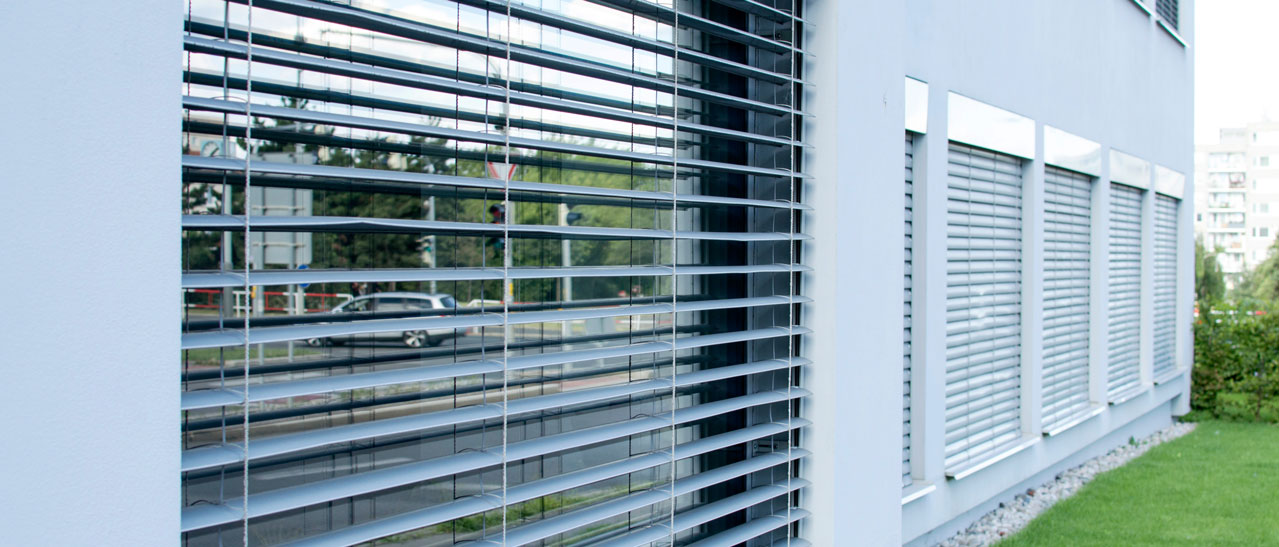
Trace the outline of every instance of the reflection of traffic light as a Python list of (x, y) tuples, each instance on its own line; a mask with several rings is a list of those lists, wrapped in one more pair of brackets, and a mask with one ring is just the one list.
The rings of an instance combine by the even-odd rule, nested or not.
[[(505, 209), (503, 205), (495, 203), (488, 208), (488, 212), (491, 217), (490, 223), (495, 224), (504, 224)], [(486, 245), (493, 246), (500, 254), (504, 249), (504, 238), (498, 237), (489, 237), (486, 241)]]
[(417, 249), (420, 253), (422, 262), (427, 265), (434, 267), (434, 260), (433, 247), (434, 237), (430, 235), (422, 235), (417, 240)]

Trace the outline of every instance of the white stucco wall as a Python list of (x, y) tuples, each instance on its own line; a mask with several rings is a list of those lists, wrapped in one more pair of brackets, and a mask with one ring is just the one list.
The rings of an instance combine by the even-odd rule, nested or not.
[[(1192, 91), (1193, 1), (1181, 0), (1180, 43), (1132, 0), (1084, 0), (1065, 2), (907, 0), (892, 2), (814, 0), (808, 4), (809, 97), (806, 139), (813, 145), (805, 167), (813, 178), (804, 197), (815, 209), (805, 216), (805, 231), (816, 238), (805, 247), (804, 260), (816, 270), (805, 278), (804, 291), (816, 301), (805, 309), (805, 323), (817, 331), (805, 340), (805, 353), (816, 363), (805, 372), (804, 385), (813, 391), (803, 413), (816, 424), (804, 432), (803, 445), (814, 452), (802, 472), (816, 483), (804, 493), (804, 506), (815, 514), (803, 524), (804, 536), (818, 545), (887, 545), (938, 541), (1023, 487), (1134, 436), (1147, 434), (1188, 409), (1188, 373), (1154, 386), (1151, 382), (1151, 328), (1142, 333), (1144, 393), (1122, 404), (1104, 406), (1105, 337), (1105, 315), (1095, 316), (1091, 391), (1102, 407), (1100, 414), (1052, 437), (1042, 437), (1039, 424), (1040, 323), (1035, 312), (1042, 309), (1042, 251), (1032, 239), (1025, 247), (1023, 367), (1023, 433), (1032, 445), (965, 479), (947, 479), (943, 468), (945, 367), (947, 93), (958, 93), (1034, 120), (1037, 143), (1025, 166), (1025, 236), (1042, 236), (1043, 127), (1052, 126), (1101, 144), (1104, 159), (1113, 148), (1185, 174), (1178, 278), (1177, 365), (1185, 370), (1192, 360), (1190, 327), (1193, 275)], [(914, 298), (912, 385), (912, 464), (919, 498), (902, 505), (899, 407), (901, 364), (901, 297), (902, 87), (891, 82), (906, 75), (929, 83), (927, 132), (915, 143)], [(1103, 159), (1095, 188), (1097, 242), (1103, 243), (1109, 166)], [(1094, 304), (1105, 301), (1106, 265), (1094, 259)], [(880, 113), (900, 117), (889, 125)]]
[(883, 46), (901, 40), (902, 5), (894, 2), (872, 3), (876, 17), (865, 17), (871, 2), (836, 0), (814, 0), (808, 4), (807, 18), (816, 22), (805, 46), (818, 55), (806, 63), (806, 76), (813, 84), (806, 95), (806, 141), (817, 144), (805, 155), (806, 171), (813, 177), (804, 187), (804, 201), (815, 208), (804, 216), (804, 232), (818, 236), (804, 245), (804, 261), (815, 269), (803, 279), (803, 292), (816, 300), (814, 305), (804, 307), (802, 322), (817, 331), (806, 338), (803, 353), (817, 364), (806, 369), (803, 384), (814, 393), (804, 401), (803, 415), (815, 423), (802, 434), (801, 445), (814, 452), (802, 474), (814, 482), (801, 501), (814, 514), (802, 524), (802, 535), (817, 545), (900, 545), (900, 508), (893, 501), (901, 489), (902, 287), (905, 255), (901, 237), (905, 200), (902, 183), (904, 95), (900, 49)]
[(6, 545), (169, 545), (177, 541), (179, 512), (178, 377), (179, 245), (180, 2), (149, 0), (133, 2), (10, 2), (0, 9), (0, 49), (7, 81), (0, 88), (0, 146), (5, 166), (0, 183), (0, 232), (3, 236), (0, 283), (5, 288), (0, 323), (5, 395), (0, 398), (0, 431), (4, 431), (4, 450), (0, 451), (0, 512)]
[[(1045, 437), (1028, 448), (962, 480), (947, 479), (940, 461), (944, 444), (945, 338), (945, 245), (947, 92), (954, 92), (1030, 118), (1037, 123), (1037, 151), (1024, 178), (1026, 207), (1024, 235), (1042, 234), (1042, 220), (1036, 213), (1036, 197), (1042, 193), (1043, 126), (1047, 124), (1099, 143), (1104, 149), (1114, 148), (1189, 175), (1192, 170), (1192, 52), (1157, 25), (1156, 20), (1130, 0), (1092, 0), (1076, 2), (944, 2), (917, 0), (906, 3), (905, 74), (930, 83), (929, 133), (923, 138), (925, 181), (916, 180), (917, 205), (916, 268), (916, 310), (925, 316), (915, 322), (916, 349), (914, 429), (916, 482), (933, 491), (903, 506), (903, 540), (927, 544), (961, 528), (1024, 482), (1101, 449), (1115, 433), (1142, 434), (1167, 421), (1169, 413), (1188, 411), (1185, 376), (1158, 386), (1151, 385), (1152, 329), (1143, 328), (1141, 362), (1148, 391), (1128, 402), (1106, 407), (1102, 414), (1053, 437)], [(1023, 432), (1029, 440), (1039, 438), (1040, 347), (1035, 342), (1037, 310), (1042, 310), (1042, 259), (1031, 245), (1025, 251), (1023, 330), (1031, 335), (1022, 345)], [(1192, 285), (1192, 199), (1183, 208), (1179, 289), (1177, 366), (1187, 367), (1191, 359), (1189, 325)], [(1153, 245), (1147, 240), (1143, 272), (1143, 324), (1151, 324)], [(1092, 375), (1105, 377), (1104, 321), (1094, 331)], [(1193, 4), (1182, 1), (1182, 38), (1193, 36)], [(1094, 285), (1104, 303), (1104, 263), (1098, 263)], [(1154, 225), (1150, 209), (1145, 223), (1147, 234)], [(1105, 217), (1096, 217), (1094, 230), (1105, 227)], [(1110, 172), (1103, 158), (1102, 180)], [(1104, 179), (1094, 187), (1103, 190), (1109, 183)], [(1153, 207), (1153, 194), (1148, 192), (1149, 209)], [(1189, 181), (1184, 196), (1191, 196)]]

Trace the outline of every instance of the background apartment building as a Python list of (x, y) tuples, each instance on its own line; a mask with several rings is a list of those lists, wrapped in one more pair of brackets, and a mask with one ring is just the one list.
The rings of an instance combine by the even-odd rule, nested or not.
[(1264, 121), (1250, 124), (1246, 127), (1221, 129), (1219, 143), (1196, 146), (1195, 172), (1197, 178), (1195, 232), (1209, 250), (1219, 250), (1218, 260), (1230, 286), (1238, 282), (1241, 275), (1265, 259), (1279, 229), (1279, 122)]
[(0, 90), (6, 170), (0, 217), (8, 242), (2, 286), (12, 288), (1, 330), (10, 353), (3, 410), (6, 535), (12, 544), (248, 545), (883, 545), (936, 543), (1024, 489), (1188, 412), (1193, 272), (1191, 107), (1193, 2), (1170, 0), (994, 1), (582, 0), (547, 2), (488, 0), (155, 0), (118, 4), (15, 3), (0, 21), (0, 44), (19, 83)]

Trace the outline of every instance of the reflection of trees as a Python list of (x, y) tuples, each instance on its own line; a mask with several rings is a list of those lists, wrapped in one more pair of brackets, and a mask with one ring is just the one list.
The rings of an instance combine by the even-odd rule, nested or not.
[[(314, 161), (320, 165), (479, 177), (486, 176), (485, 160), (502, 161), (501, 149), (478, 150), (458, 148), (452, 141), (414, 137), (404, 141), (385, 137), (370, 139), (335, 138), (336, 128), (254, 117), (253, 126), (273, 130), (272, 139), (253, 139), (254, 158), (272, 154), (271, 162), (287, 156), (298, 162)], [(429, 218), (429, 198), (434, 197), (434, 218), (439, 221), (490, 222), (488, 207), (502, 200), (502, 191), (384, 184), (375, 191), (356, 181), (347, 190), (331, 182), (312, 191), (312, 215), (420, 220)], [(315, 233), (312, 237), (312, 269), (424, 268), (419, 234)], [(586, 187), (653, 189), (653, 175), (632, 174), (628, 162), (541, 151), (525, 152), (518, 163), (517, 179)], [(573, 240), (572, 263), (579, 266), (628, 266), (670, 262), (670, 244), (643, 240)], [(581, 214), (576, 226), (669, 228), (670, 211), (620, 201), (614, 205), (574, 205), (573, 211)], [(435, 244), (436, 268), (501, 267), (502, 252), (483, 237), (437, 233)], [(560, 240), (512, 238), (512, 262), (515, 267), (561, 267), (562, 247)], [(189, 232), (183, 233), (187, 269), (217, 269), (221, 240), (219, 233)], [(574, 281), (574, 297), (583, 299), (611, 297), (652, 281), (646, 278), (581, 278)], [(185, 184), (182, 204), (186, 213), (221, 213), (220, 184)], [(502, 293), (500, 280), (442, 283), (439, 289), (464, 302), (476, 298), (499, 299)], [(512, 223), (550, 225), (558, 224), (558, 203), (516, 202)], [(561, 294), (558, 279), (516, 281), (515, 298), (519, 301), (558, 300)], [(378, 290), (427, 291), (429, 282), (403, 282), (380, 286)], [(281, 98), (282, 107), (307, 109), (307, 99)], [(234, 213), (243, 214), (243, 191), (232, 191)], [(238, 151), (246, 153), (247, 141), (237, 137)], [(298, 134), (296, 142), (287, 134)], [(234, 261), (242, 265), (243, 256)]]
[[(184, 269), (193, 270), (209, 270), (217, 268), (221, 250), (221, 232), (183, 231), (181, 235), (184, 264)], [(209, 210), (221, 206), (221, 189), (208, 184), (183, 184), (182, 209), (183, 215), (204, 212), (218, 212)]]

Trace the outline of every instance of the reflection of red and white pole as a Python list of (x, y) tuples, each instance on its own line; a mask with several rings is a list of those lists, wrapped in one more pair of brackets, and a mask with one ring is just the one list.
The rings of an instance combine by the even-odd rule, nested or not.
[(514, 164), (499, 162), (486, 162), (488, 177), (500, 180), (504, 182), (509, 182), (513, 176), (514, 171), (516, 166)]

